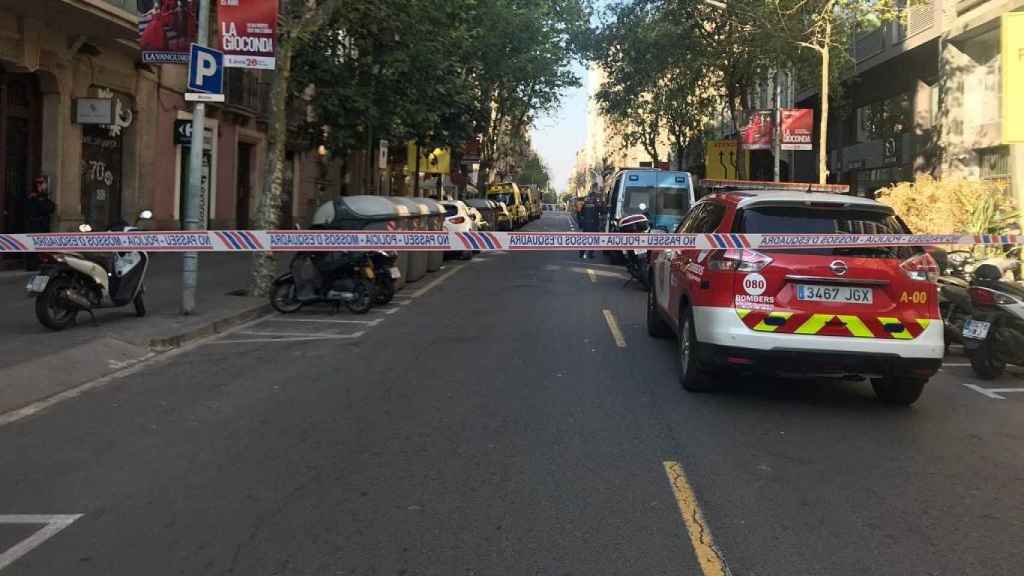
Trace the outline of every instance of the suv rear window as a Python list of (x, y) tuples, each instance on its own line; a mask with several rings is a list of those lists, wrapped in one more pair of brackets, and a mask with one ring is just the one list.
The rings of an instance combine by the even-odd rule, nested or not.
[[(757, 234), (909, 234), (909, 230), (893, 214), (877, 210), (868, 210), (845, 207), (756, 206), (739, 211), (734, 228), (735, 232)], [(888, 258), (908, 258), (921, 249), (910, 247), (852, 247), (848, 248), (825, 248), (782, 250), (769, 250), (765, 252), (789, 252), (809, 254), (858, 256)]]

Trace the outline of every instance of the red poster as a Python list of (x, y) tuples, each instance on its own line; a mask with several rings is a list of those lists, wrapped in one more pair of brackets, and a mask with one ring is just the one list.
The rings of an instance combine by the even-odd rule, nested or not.
[(781, 146), (782, 150), (812, 150), (813, 126), (813, 109), (783, 109), (781, 113), (782, 135)]
[(149, 64), (188, 64), (191, 43), (195, 42), (197, 31), (197, 0), (158, 0), (151, 9), (140, 16), (138, 27), (140, 48), (143, 62)]
[(750, 150), (770, 150), (772, 146), (773, 124), (772, 111), (755, 111), (752, 114), (748, 125), (742, 129), (742, 137), (743, 149)]
[(218, 0), (218, 17), (220, 44), (220, 49), (224, 54), (225, 67), (232, 67), (262, 69), (275, 69), (276, 28), (278, 11), (278, 0)]

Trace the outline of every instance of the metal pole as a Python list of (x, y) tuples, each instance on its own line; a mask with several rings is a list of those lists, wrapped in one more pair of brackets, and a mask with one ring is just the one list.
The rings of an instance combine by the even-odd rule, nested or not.
[[(193, 110), (189, 163), (189, 178), (185, 208), (184, 221), (186, 230), (200, 230), (200, 203), (205, 123), (205, 104), (200, 101), (195, 103)], [(198, 267), (198, 253), (186, 251), (183, 255), (183, 281), (181, 312), (186, 315), (193, 313), (195, 308)], [(208, 46), (209, 3), (213, 0), (196, 0), (198, 7), (198, 26), (196, 43), (201, 46)], [(205, 229), (207, 223), (203, 222), (201, 227)]]
[(781, 179), (781, 134), (782, 130), (781, 121), (781, 71), (776, 68), (773, 79), (774, 97), (774, 135), (773, 139), (774, 175), (774, 181), (778, 183)]

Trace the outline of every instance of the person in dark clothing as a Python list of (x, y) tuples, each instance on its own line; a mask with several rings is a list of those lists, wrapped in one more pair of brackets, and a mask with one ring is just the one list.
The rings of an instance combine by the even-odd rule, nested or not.
[[(595, 232), (599, 231), (600, 219), (600, 207), (596, 195), (592, 194), (586, 198), (578, 215), (578, 224), (580, 231), (587, 232)], [(581, 258), (586, 259), (593, 257), (593, 250), (581, 250), (579, 254)]]
[[(41, 233), (50, 232), (51, 216), (55, 210), (55, 205), (48, 195), (47, 182), (44, 177), (37, 177), (34, 183), (33, 189), (27, 200), (26, 208), (28, 224), (28, 233)], [(39, 270), (39, 259), (37, 253), (29, 253), (26, 257), (26, 270)]]

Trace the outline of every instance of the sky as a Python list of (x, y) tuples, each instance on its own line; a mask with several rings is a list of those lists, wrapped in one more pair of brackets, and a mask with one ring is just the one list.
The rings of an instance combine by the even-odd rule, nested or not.
[(564, 192), (567, 186), (567, 181), (575, 163), (575, 153), (584, 145), (586, 138), (587, 110), (586, 68), (577, 65), (576, 71), (582, 78), (582, 86), (567, 91), (563, 96), (560, 108), (553, 114), (538, 119), (532, 131), (532, 139), (534, 147), (547, 166), (551, 177), (552, 186), (560, 193)]

